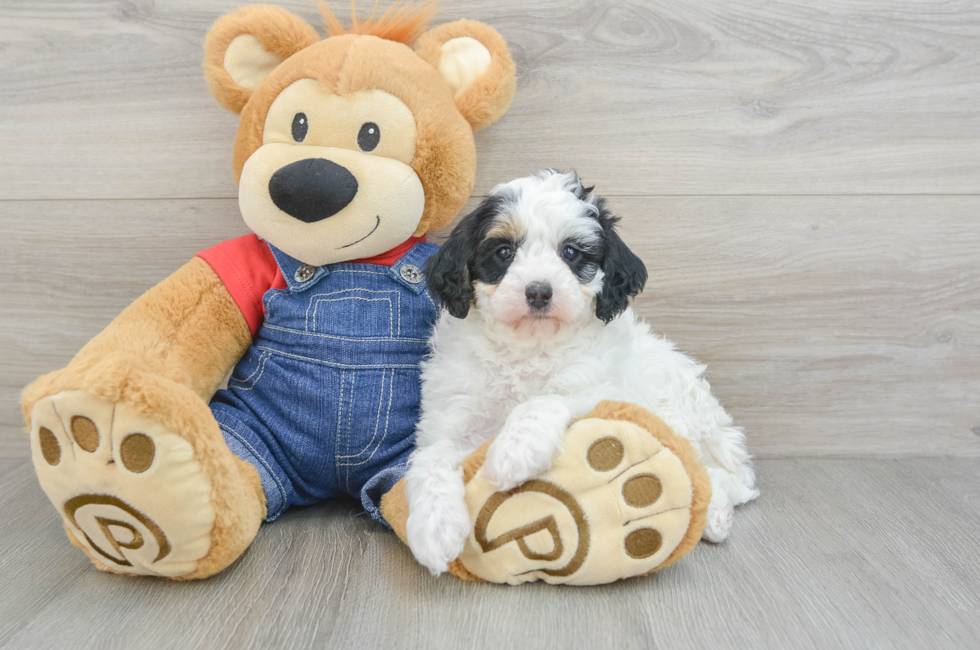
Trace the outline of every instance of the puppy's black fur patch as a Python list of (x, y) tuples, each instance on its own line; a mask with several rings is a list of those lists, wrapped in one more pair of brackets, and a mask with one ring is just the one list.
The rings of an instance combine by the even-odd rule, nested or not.
[(487, 281), (474, 273), (474, 266), (478, 267), (481, 273), (503, 277), (507, 267), (500, 268), (489, 259), (477, 265), (478, 250), (487, 252), (492, 256), (499, 246), (489, 249), (485, 244), (495, 240), (483, 240), (506, 197), (491, 196), (484, 199), (474, 211), (462, 219), (439, 250), (426, 261), (424, 268), (427, 285), (430, 291), (452, 316), (462, 319), (466, 317), (474, 297), (473, 280)]
[[(643, 290), (648, 276), (643, 261), (631, 251), (619, 236), (615, 229), (620, 217), (613, 215), (606, 206), (604, 198), (593, 196), (594, 186), (585, 187), (576, 171), (571, 170), (575, 183), (571, 190), (578, 199), (592, 204), (596, 210), (587, 214), (599, 223), (603, 234), (601, 242), (598, 246), (578, 245), (571, 241), (566, 243), (579, 249), (581, 253), (576, 259), (564, 261), (581, 282), (587, 282), (594, 278), (597, 268), (602, 268), (604, 275), (603, 285), (596, 301), (596, 316), (606, 324), (627, 309), (630, 300)], [(563, 173), (552, 168), (553, 173)]]
[[(583, 284), (592, 281), (601, 266), (603, 254), (603, 242), (599, 240), (582, 241), (571, 238), (562, 242), (559, 248), (559, 255), (575, 276), (578, 281)], [(570, 257), (565, 255), (566, 247), (572, 247), (576, 253)]]
[[(619, 236), (614, 228), (621, 218), (615, 216), (606, 208), (604, 198), (598, 197), (592, 201), (598, 211), (596, 218), (602, 228), (604, 236), (604, 250), (601, 265), (604, 274), (603, 285), (596, 302), (596, 316), (606, 324), (627, 308), (630, 299), (643, 291), (647, 278), (647, 271), (642, 260), (632, 252)], [(586, 188), (583, 193), (588, 196), (592, 188)]]
[[(471, 264), (471, 275), (472, 279), (488, 284), (497, 285), (503, 278), (521, 244), (502, 237), (493, 237), (481, 240), (478, 245), (475, 256)], [(507, 251), (511, 251), (509, 257), (502, 254)]]

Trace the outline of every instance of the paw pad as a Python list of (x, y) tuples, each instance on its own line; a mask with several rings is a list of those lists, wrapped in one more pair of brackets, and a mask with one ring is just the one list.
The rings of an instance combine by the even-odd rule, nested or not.
[(621, 463), (625, 452), (622, 442), (613, 437), (604, 437), (591, 444), (587, 453), (587, 461), (590, 467), (597, 471), (608, 471), (613, 469)]
[(75, 441), (82, 450), (90, 453), (95, 452), (99, 445), (99, 434), (98, 429), (92, 420), (83, 416), (75, 416), (71, 418), (71, 431)]
[(155, 445), (150, 437), (142, 433), (134, 433), (126, 436), (120, 445), (119, 455), (124, 466), (132, 472), (141, 473), (147, 470), (152, 464), (155, 452)]
[(649, 557), (657, 552), (660, 548), (662, 544), (662, 535), (657, 531), (650, 528), (640, 528), (629, 533), (624, 540), (624, 548), (631, 558), (642, 559)]
[(641, 508), (649, 506), (656, 502), (662, 492), (662, 485), (659, 479), (655, 476), (651, 474), (640, 474), (629, 479), (624, 483), (622, 493), (625, 502), (632, 507)]
[(31, 416), (34, 427), (32, 442), (34, 465), (42, 487), (63, 518), (74, 539), (95, 560), (122, 573), (177, 576), (189, 574), (210, 547), (210, 533), (214, 520), (210, 483), (206, 479), (188, 441), (129, 411), (125, 406), (108, 404), (79, 392), (67, 392), (38, 401)]
[(55, 466), (59, 464), (61, 457), (61, 447), (52, 431), (45, 427), (40, 427), (39, 432), (39, 442), (42, 454), (46, 462), (50, 465)]
[(470, 573), (489, 581), (515, 584), (536, 580), (572, 584), (597, 584), (649, 572), (663, 564), (683, 540), (692, 522), (693, 486), (682, 461), (648, 430), (626, 420), (582, 419), (567, 430), (563, 447), (547, 473), (508, 492), (497, 492), (478, 472), (467, 485), (466, 497), (475, 530), (459, 560)]

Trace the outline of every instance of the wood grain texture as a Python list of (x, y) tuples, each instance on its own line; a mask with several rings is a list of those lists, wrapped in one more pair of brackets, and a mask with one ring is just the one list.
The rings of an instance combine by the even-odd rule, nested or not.
[[(704, 194), (975, 193), (980, 189), (980, 7), (973, 1), (828, 0), (796, 2), (706, 0), (462, 0), (444, 3), (440, 22), (465, 17), (487, 21), (508, 39), (520, 74), (514, 106), (499, 124), (477, 135), (480, 157), (478, 194), (499, 182), (549, 166), (576, 167), (611, 195)], [(0, 6), (0, 198), (170, 198), (235, 197), (229, 160), (238, 118), (220, 109), (208, 95), (201, 71), (201, 43), (212, 21), (241, 4), (240, 0), (138, 0), (60, 1), (5, 0)], [(316, 10), (305, 0), (279, 2), (319, 26)], [(346, 2), (331, 3), (344, 18)]]
[[(957, 455), (980, 456), (980, 258), (980, 197), (743, 197), (653, 198), (622, 197), (611, 200), (613, 210), (623, 215), (623, 237), (645, 261), (651, 273), (647, 288), (634, 303), (638, 312), (682, 349), (708, 364), (708, 377), (722, 402), (748, 432), (751, 451), (760, 457)], [(0, 258), (0, 305), (0, 354), (6, 363), (0, 378), (0, 456), (24, 456), (29, 452), (16, 404), (19, 389), (36, 376), (63, 366), (82, 345), (139, 295), (203, 248), (246, 231), (234, 200), (160, 201), (49, 201), (5, 203), (4, 237), (12, 252)]]
[(358, 513), (357, 505), (345, 501), (289, 511), (275, 523), (264, 525), (248, 553), (224, 573), (203, 582), (181, 583), (100, 574), (65, 538), (58, 518), (38, 486), (29, 463), (0, 460), (0, 571), (0, 648), (284, 648), (288, 647), (371, 648), (571, 648), (602, 647), (683, 650), (690, 648), (818, 648), (973, 649), (980, 643), (980, 591), (980, 541), (980, 459), (844, 460), (765, 460), (758, 464), (762, 498), (738, 510), (732, 539), (720, 546), (701, 544), (678, 564), (648, 578), (588, 589), (534, 584), (516, 588), (431, 578), (392, 534)]

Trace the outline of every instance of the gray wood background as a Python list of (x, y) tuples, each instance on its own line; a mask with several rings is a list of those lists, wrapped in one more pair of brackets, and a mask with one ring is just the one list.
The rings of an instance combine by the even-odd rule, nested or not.
[[(494, 184), (550, 166), (576, 168), (624, 217), (624, 229), (651, 269), (651, 281), (636, 306), (659, 329), (709, 365), (709, 380), (747, 432), (757, 457), (957, 455), (980, 456), (980, 27), (978, 3), (824, 0), (814, 3), (445, 0), (440, 21), (473, 16), (496, 26), (509, 41), (520, 77), (514, 106), (500, 122), (480, 133), (477, 197)], [(229, 160), (238, 119), (211, 100), (201, 73), (201, 43), (213, 19), (239, 6), (237, 1), (47, 2), (4, 0), (0, 4), (0, 323), (0, 456), (23, 457), (29, 448), (19, 429), (18, 390), (35, 375), (61, 366), (123, 307), (203, 247), (243, 232)], [(280, 3), (319, 25), (315, 8), (305, 1)]]
[[(977, 647), (980, 420), (980, 1), (790, 0), (444, 0), (440, 22), (468, 16), (492, 24), (507, 38), (519, 70), (515, 105), (499, 123), (478, 134), (479, 168), (473, 203), (494, 184), (547, 167), (574, 168), (622, 213), (625, 237), (647, 262), (652, 277), (635, 306), (655, 327), (708, 365), (708, 378), (760, 457), (763, 500), (743, 509), (730, 544), (704, 548), (654, 580), (592, 590), (504, 589), (430, 580), (390, 536), (339, 504), (297, 512), (264, 529), (246, 558), (221, 577), (190, 587), (96, 575), (67, 543), (32, 476), (17, 402), (19, 390), (36, 375), (60, 367), (122, 308), (201, 249), (243, 232), (229, 160), (238, 119), (211, 100), (201, 74), (201, 45), (210, 23), (245, 0), (0, 0), (0, 501), (4, 508), (0, 562), (0, 642), (22, 647), (104, 646), (109, 627), (127, 647), (148, 635), (172, 647), (352, 644), (356, 647), (518, 645), (525, 630), (543, 646), (588, 645), (615, 625), (627, 647)], [(320, 26), (316, 9), (305, 1), (279, 3)], [(71, 636), (90, 621), (108, 625), (99, 636)], [(96, 592), (113, 601), (112, 614), (87, 601)], [(348, 3), (329, 1), (343, 21)]]

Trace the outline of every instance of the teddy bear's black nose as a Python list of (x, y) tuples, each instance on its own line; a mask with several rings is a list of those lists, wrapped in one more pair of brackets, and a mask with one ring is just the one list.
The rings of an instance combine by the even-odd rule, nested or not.
[(274, 173), (269, 182), (270, 196), (277, 207), (288, 214), (306, 223), (313, 223), (332, 216), (340, 211), (352, 201), (358, 191), (358, 183), (353, 174), (344, 167), (329, 160), (321, 158), (311, 158), (298, 161), (284, 166)]

